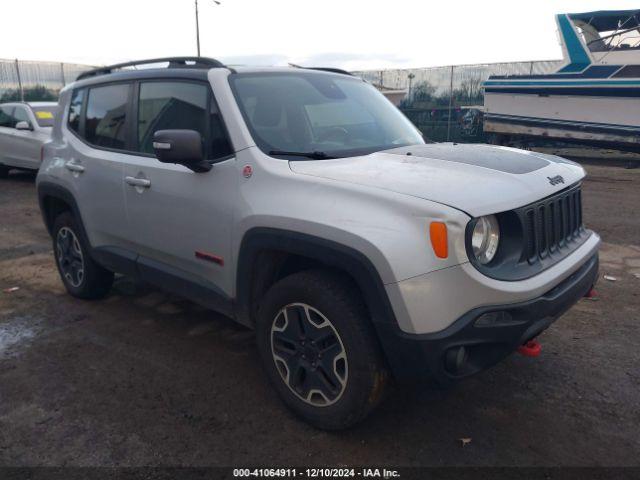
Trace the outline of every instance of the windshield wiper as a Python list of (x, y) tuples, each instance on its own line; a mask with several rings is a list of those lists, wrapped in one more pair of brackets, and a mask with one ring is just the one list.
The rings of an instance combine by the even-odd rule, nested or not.
[(274, 150), (269, 151), (269, 155), (284, 156), (293, 156), (302, 157), (319, 160), (326, 159), (334, 159), (338, 157), (331, 156), (324, 152), (320, 151), (304, 152), (288, 151)]

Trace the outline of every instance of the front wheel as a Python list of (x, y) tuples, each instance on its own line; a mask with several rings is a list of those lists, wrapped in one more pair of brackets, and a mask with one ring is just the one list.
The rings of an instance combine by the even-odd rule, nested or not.
[(316, 270), (297, 273), (280, 280), (269, 290), (261, 303), (257, 328), (258, 347), (268, 375), (281, 398), (293, 412), (318, 428), (333, 430), (346, 428), (364, 419), (378, 403), (383, 393), (387, 377), (377, 342), (359, 292), (349, 279), (327, 271)]

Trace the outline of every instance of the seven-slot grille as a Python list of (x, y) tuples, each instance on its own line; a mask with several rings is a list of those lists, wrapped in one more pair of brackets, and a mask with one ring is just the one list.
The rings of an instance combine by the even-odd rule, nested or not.
[(522, 208), (519, 213), (523, 223), (524, 248), (523, 259), (530, 263), (534, 263), (566, 247), (584, 231), (582, 218), (581, 185), (574, 187), (535, 203)]

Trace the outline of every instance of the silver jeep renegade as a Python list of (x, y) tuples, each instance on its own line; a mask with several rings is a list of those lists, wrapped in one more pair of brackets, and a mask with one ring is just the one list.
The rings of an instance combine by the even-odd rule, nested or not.
[(427, 143), (416, 128), (374, 87), (348, 73), (330, 69), (276, 68), (229, 68), (214, 59), (172, 58), (116, 65), (87, 72), (62, 91), (51, 141), (45, 145), (37, 186), (43, 218), (53, 238), (54, 253), (62, 281), (72, 296), (97, 299), (108, 294), (115, 272), (159, 286), (222, 313), (256, 330), (258, 347), (266, 373), (284, 402), (297, 414), (319, 428), (340, 429), (360, 421), (377, 405), (390, 378), (403, 382), (429, 378), (448, 383), (484, 370), (530, 342), (591, 289), (597, 278), (599, 236), (583, 226), (580, 184), (586, 173), (579, 165), (558, 157), (501, 147)]

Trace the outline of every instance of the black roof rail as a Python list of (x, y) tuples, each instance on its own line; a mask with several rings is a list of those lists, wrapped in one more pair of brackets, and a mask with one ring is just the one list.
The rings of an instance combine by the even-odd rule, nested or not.
[(227, 68), (224, 64), (216, 59), (205, 57), (165, 57), (160, 58), (141, 60), (121, 63), (97, 68), (81, 73), (76, 79), (76, 81), (97, 76), (109, 74), (115, 70), (127, 67), (134, 67), (140, 65), (145, 65), (157, 63), (162, 63), (169, 62), (168, 68)]

